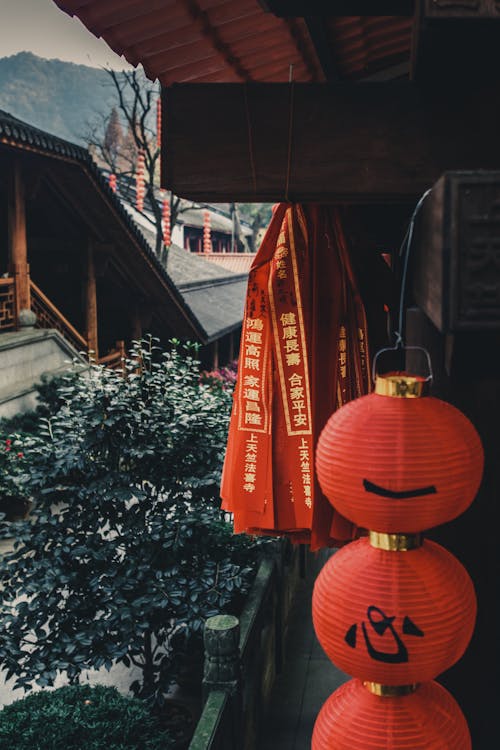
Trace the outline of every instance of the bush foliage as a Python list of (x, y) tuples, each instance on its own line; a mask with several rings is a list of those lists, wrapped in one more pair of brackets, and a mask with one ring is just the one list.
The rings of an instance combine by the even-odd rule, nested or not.
[(237, 598), (249, 588), (257, 561), (257, 542), (235, 535), (218, 507), (218, 489), (232, 395), (230, 389), (216, 387), (200, 380), (199, 365), (191, 349), (162, 351), (151, 341), (137, 345), (126, 363), (127, 376), (93, 365), (87, 375), (61, 382), (54, 403), (60, 404), (49, 417), (40, 417), (37, 434), (24, 439), (25, 474), (16, 481), (34, 504), (29, 520), (16, 523), (17, 547), (0, 561), (0, 582), (4, 590), (0, 611), (0, 662), (20, 687), (52, 686), (58, 671), (64, 671), (74, 683), (85, 668), (110, 668), (115, 661), (140, 668), (143, 677), (131, 686), (138, 695), (159, 702), (175, 675), (176, 661), (172, 637), (182, 631), (184, 640), (201, 631), (206, 616), (234, 609)]
[(113, 687), (66, 686), (53, 691), (40, 691), (3, 708), (0, 712), (0, 748), (22, 750), (117, 750), (166, 750), (173, 745), (169, 731), (163, 728), (141, 701), (120, 695)]

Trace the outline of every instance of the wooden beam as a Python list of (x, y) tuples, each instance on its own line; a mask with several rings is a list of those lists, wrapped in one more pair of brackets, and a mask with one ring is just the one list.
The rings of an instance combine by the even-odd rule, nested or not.
[(304, 20), (327, 83), (332, 83), (338, 81), (340, 77), (338, 69), (332, 53), (332, 47), (328, 35), (327, 19), (320, 16), (306, 16)]
[(328, 17), (337, 16), (412, 16), (414, 11), (415, 0), (259, 0), (260, 5), (266, 12), (270, 12), (279, 17), (295, 17), (318, 16)]
[[(453, 169), (500, 168), (500, 151), (497, 146), (500, 129), (500, 100), (495, 89), (476, 87), (455, 91), (444, 88), (422, 90), (408, 82), (361, 84), (293, 84), (293, 94), (288, 84), (190, 84), (172, 86), (165, 97), (165, 124), (162, 173), (164, 185), (178, 195), (200, 201), (277, 201), (284, 200), (359, 203), (394, 201), (418, 196), (435, 182), (443, 171)], [(210, 128), (199, 115), (200, 111), (211, 112)]]
[(25, 186), (20, 162), (16, 159), (12, 164), (8, 192), (8, 232), (9, 270), (15, 277), (16, 308), (17, 318), (20, 310), (30, 310), (30, 285), (27, 246)]

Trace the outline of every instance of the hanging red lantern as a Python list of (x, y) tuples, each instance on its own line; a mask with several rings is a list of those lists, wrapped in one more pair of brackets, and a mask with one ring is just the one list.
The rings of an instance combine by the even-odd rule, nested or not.
[(423, 379), (404, 375), (377, 376), (375, 392), (347, 404), (333, 414), (323, 429), (317, 445), (316, 466), (320, 486), (336, 510), (363, 528), (393, 533), (402, 532), (414, 533), (453, 519), (464, 511), (474, 499), (481, 480), (484, 458), (480, 439), (474, 427), (464, 414), (447, 402), (423, 395)]
[(450, 667), (462, 656), (472, 635), (476, 614), (476, 600), (473, 585), (465, 569), (452, 554), (436, 543), (425, 541), (420, 547), (418, 538), (395, 535), (396, 551), (386, 551), (391, 544), (391, 535), (371, 533), (370, 538), (362, 538), (337, 551), (323, 568), (315, 583), (312, 604), (314, 628), (322, 647), (330, 659), (342, 670), (351, 676), (385, 685), (408, 685), (432, 679)]
[(171, 244), (171, 235), (170, 212), (170, 201), (167, 195), (162, 194), (162, 217), (163, 239), (164, 245), (168, 248)]
[(472, 750), (471, 740), (466, 721), (456, 701), (442, 686), (435, 682), (427, 682), (406, 695), (387, 695), (387, 691), (382, 692), (383, 697), (372, 693), (360, 680), (350, 680), (334, 692), (323, 706), (317, 718), (312, 738), (312, 750), (401, 750)]
[(156, 118), (156, 128), (157, 146), (158, 151), (161, 149), (162, 127), (162, 104), (161, 97), (158, 97), (157, 101)]
[(136, 207), (138, 211), (142, 212), (144, 207), (144, 178), (145, 158), (144, 153), (142, 149), (139, 149), (137, 157), (136, 180)]
[(212, 253), (211, 228), (210, 211), (204, 211), (203, 238), (203, 251), (206, 253)]
[(116, 175), (112, 173), (112, 174), (109, 175), (109, 185), (113, 192), (116, 192), (117, 186), (117, 179)]

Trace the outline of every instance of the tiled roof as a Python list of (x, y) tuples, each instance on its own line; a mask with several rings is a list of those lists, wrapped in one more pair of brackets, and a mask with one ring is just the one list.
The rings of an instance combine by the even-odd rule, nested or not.
[[(189, 251), (172, 244), (167, 253), (166, 271), (175, 285), (185, 304), (197, 321), (199, 326), (203, 331), (204, 340), (211, 341), (240, 326), (242, 321), (247, 282), (248, 269), (237, 272), (210, 262)], [(155, 237), (151, 227), (143, 226), (143, 232), (147, 240), (154, 246)], [(127, 205), (126, 210), (134, 217), (145, 224), (144, 219), (132, 206)]]
[(37, 151), (46, 155), (78, 162), (86, 168), (108, 200), (113, 202), (114, 208), (133, 234), (141, 249), (157, 267), (158, 271), (167, 279), (165, 270), (158, 261), (149, 244), (120, 201), (110, 187), (108, 181), (103, 174), (86, 149), (70, 142), (52, 135), (14, 117), (10, 114), (0, 109), (0, 143), (13, 146), (30, 151)]
[(211, 265), (215, 265), (226, 270), (241, 274), (243, 273), (248, 274), (251, 265), (255, 257), (255, 253), (213, 253), (200, 253), (196, 255), (201, 259), (202, 258)]
[[(246, 287), (246, 276), (240, 276), (207, 263), (181, 248), (172, 248), (166, 269), (160, 262), (153, 251), (147, 229), (139, 227), (138, 216), (134, 218), (135, 209), (124, 205), (117, 195), (110, 188), (107, 180), (86, 149), (54, 136), (17, 119), (0, 109), (0, 144), (75, 162), (87, 171), (113, 208), (121, 221), (125, 223), (139, 249), (147, 258), (163, 282), (166, 294), (173, 296), (184, 309), (185, 314), (203, 344), (218, 338), (241, 324), (243, 304)], [(219, 288), (220, 283), (223, 288), (220, 295), (211, 289)], [(219, 300), (213, 305), (213, 299)]]

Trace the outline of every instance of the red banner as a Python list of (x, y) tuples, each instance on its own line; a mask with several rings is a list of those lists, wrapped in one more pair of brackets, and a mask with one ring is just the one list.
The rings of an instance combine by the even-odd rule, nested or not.
[(369, 391), (366, 322), (337, 214), (334, 210), (281, 204), (275, 208), (271, 223), (250, 271), (235, 393), (221, 489), (223, 507), (234, 514), (235, 531), (261, 534), (288, 534), (294, 541), (309, 542), (312, 548), (342, 543), (353, 538), (356, 529), (332, 509), (320, 490), (314, 474), (314, 449), (319, 433), (333, 410), (344, 402)]

